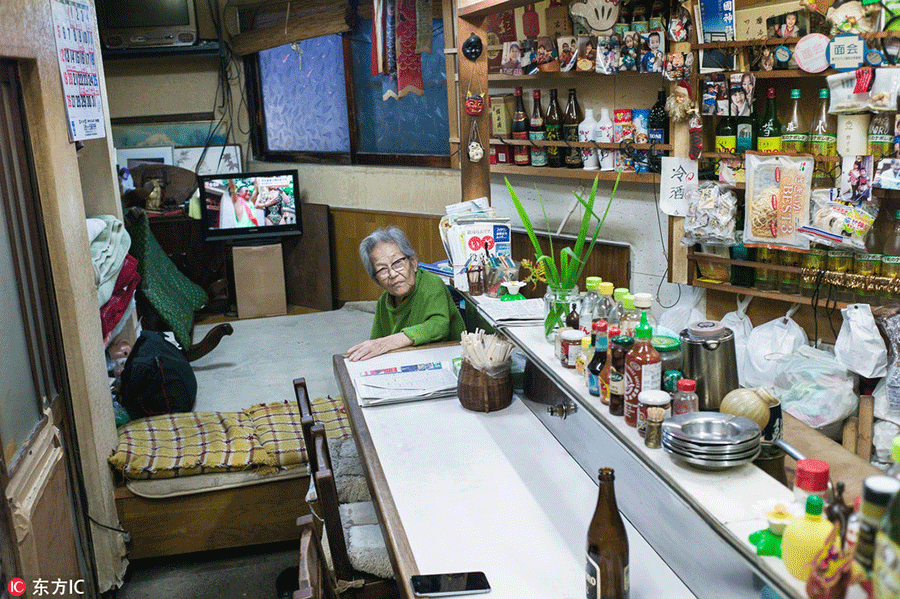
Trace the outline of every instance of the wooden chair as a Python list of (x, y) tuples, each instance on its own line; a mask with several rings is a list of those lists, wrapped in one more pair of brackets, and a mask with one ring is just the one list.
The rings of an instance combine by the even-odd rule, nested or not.
[(307, 453), (310, 472), (312, 474), (313, 466), (316, 462), (316, 457), (312, 434), (312, 429), (315, 424), (315, 420), (312, 411), (305, 378), (300, 378), (294, 379), (293, 383), (301, 418), (301, 429)]
[[(398, 596), (396, 581), (383, 577), (391, 574), (391, 567), (372, 502), (339, 503), (327, 439), (323, 425), (315, 424), (311, 430), (316, 463), (310, 463), (311, 475), (317, 491), (317, 502), (310, 508), (322, 518), (334, 572), (338, 582), (338, 589), (344, 595), (362, 599), (377, 599)], [(363, 548), (348, 546), (348, 540), (358, 536), (377, 541)], [(352, 530), (345, 536), (345, 521)]]
[(297, 523), (301, 530), (298, 575), (298, 590), (293, 593), (293, 599), (338, 599), (335, 591), (332, 576), (327, 564), (322, 546), (311, 515), (307, 515), (297, 519)]

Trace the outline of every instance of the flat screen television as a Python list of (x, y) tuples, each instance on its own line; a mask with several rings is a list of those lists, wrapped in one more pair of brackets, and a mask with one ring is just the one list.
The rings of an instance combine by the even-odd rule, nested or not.
[(106, 49), (126, 49), (193, 45), (199, 40), (195, 12), (195, 0), (97, 0), (96, 5), (101, 42)]
[(206, 240), (226, 240), (251, 241), (264, 238), (301, 235), (302, 229), (298, 198), (298, 173), (296, 169), (263, 171), (258, 172), (203, 175), (198, 177), (203, 227)]

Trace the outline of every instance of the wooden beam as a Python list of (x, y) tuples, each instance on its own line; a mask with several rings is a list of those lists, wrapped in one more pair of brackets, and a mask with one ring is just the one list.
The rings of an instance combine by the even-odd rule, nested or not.
[(293, 18), (286, 23), (255, 29), (240, 33), (232, 37), (232, 51), (234, 55), (239, 57), (284, 45), (301, 40), (345, 32), (350, 30), (347, 5), (339, 5), (330, 7), (322, 7), (297, 18)]
[[(459, 148), (461, 172), (461, 202), (486, 197), (490, 200), (490, 167), (488, 158), (490, 133), (487, 106), (481, 116), (473, 117), (460, 111), (459, 131), (462, 141)], [(474, 62), (457, 54), (458, 73), (457, 80), (471, 85), (473, 92), (488, 93), (487, 60), (487, 52), (482, 52), (478, 59)], [(463, 21), (457, 21), (456, 46), (459, 50), (467, 38), (473, 33), (484, 41), (487, 37), (483, 16)], [(473, 118), (477, 127), (479, 140), (485, 151), (484, 157), (477, 163), (468, 160), (467, 147), (469, 143), (469, 133)], [(457, 87), (458, 106), (465, 106), (467, 90), (461, 82)], [(448, 75), (448, 88), (451, 84)]]

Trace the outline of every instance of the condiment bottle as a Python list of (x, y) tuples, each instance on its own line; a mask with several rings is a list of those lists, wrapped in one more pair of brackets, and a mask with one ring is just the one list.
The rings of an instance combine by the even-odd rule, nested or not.
[(834, 486), (834, 496), (831, 502), (828, 503), (825, 509), (825, 513), (826, 517), (830, 522), (839, 524), (841, 529), (841, 539), (842, 547), (845, 543), (848, 522), (850, 517), (854, 513), (854, 508), (846, 504), (843, 498), (843, 494), (845, 489), (845, 484), (841, 481), (837, 481)]
[(576, 368), (578, 356), (581, 354), (581, 344), (585, 334), (578, 329), (567, 329), (560, 332), (561, 347), (560, 354), (560, 358), (562, 366), (573, 369)]
[(582, 298), (579, 314), (579, 325), (582, 330), (593, 335), (592, 329), (592, 325), (594, 321), (593, 317), (596, 305), (600, 299), (598, 288), (602, 281), (600, 277), (592, 276), (586, 278), (586, 291)]
[(673, 398), (672, 411), (676, 415), (699, 411), (699, 398), (695, 391), (696, 389), (696, 381), (689, 379), (681, 379), (677, 381), (677, 390)]
[[(601, 403), (608, 392), (608, 383), (605, 385), (601, 382), (602, 374), (605, 368), (608, 374), (608, 328), (605, 322), (601, 320), (596, 325), (597, 332), (593, 357), (587, 368), (588, 372), (588, 389), (590, 394), (601, 398)], [(602, 403), (608, 403), (608, 398)]]
[(877, 598), (896, 597), (898, 588), (900, 588), (900, 493), (896, 493), (891, 500), (877, 532), (874, 564), (871, 577), (875, 594)]
[(782, 559), (788, 571), (796, 578), (802, 581), (806, 581), (810, 573), (812, 559), (824, 545), (825, 541), (832, 530), (832, 524), (822, 517), (823, 502), (821, 497), (817, 495), (811, 495), (807, 498), (804, 517), (795, 519), (786, 525), (782, 538)]
[(576, 360), (576, 364), (575, 366), (576, 370), (580, 376), (584, 377), (585, 383), (587, 383), (587, 371), (586, 366), (588, 358), (588, 354), (591, 350), (590, 343), (590, 336), (586, 335), (581, 338), (581, 350)]
[(626, 356), (625, 365), (625, 394), (624, 413), (626, 425), (637, 427), (637, 419), (638, 397), (643, 389), (660, 389), (661, 381), (661, 357), (651, 344), (652, 330), (647, 321), (647, 314), (643, 312), (641, 318), (641, 324), (635, 329), (635, 343)]
[(892, 498), (900, 489), (900, 480), (893, 477), (882, 475), (868, 476), (864, 481), (856, 548), (854, 552), (854, 560), (862, 566), (868, 573), (874, 565), (874, 557), (876, 536), (883, 516)]
[(646, 312), (648, 324), (655, 330), (659, 323), (651, 311), (652, 303), (652, 295), (649, 293), (635, 293), (633, 300), (635, 309), (638, 315), (642, 312)]
[(664, 413), (664, 418), (671, 416), (671, 399), (667, 391), (656, 389), (646, 389), (639, 394), (638, 399), (637, 432), (641, 437), (645, 437), (647, 426), (648, 410), (654, 408), (661, 408)]
[(630, 294), (623, 295), (621, 302), (623, 310), (619, 325), (623, 335), (634, 336), (635, 328), (640, 324), (641, 312), (635, 309), (634, 302), (634, 296)]
[(601, 282), (598, 286), (598, 300), (595, 305), (591, 321), (596, 322), (601, 319), (605, 321), (609, 324), (615, 324), (609, 321), (610, 315), (615, 308), (616, 304), (613, 298), (614, 288), (612, 282)]
[(566, 317), (565, 322), (565, 326), (571, 328), (576, 329), (580, 329), (579, 322), (579, 315), (577, 309), (577, 304), (572, 303), (571, 310)]
[(614, 486), (614, 469), (605, 467), (599, 470), (599, 487), (597, 504), (588, 529), (586, 555), (586, 573), (587, 597), (620, 598), (628, 598), (629, 582), (629, 555), (627, 534), (620, 514), (617, 508)]
[(797, 502), (805, 502), (807, 497), (814, 494), (820, 496), (825, 501), (827, 494), (829, 475), (829, 464), (823, 460), (811, 459), (803, 459), (796, 462), (796, 467), (793, 491)]
[(634, 338), (620, 334), (612, 339), (609, 361), (611, 365), (609, 375), (609, 398), (610, 414), (614, 416), (623, 416), (626, 387), (625, 375), (626, 371), (626, 357), (635, 342)]

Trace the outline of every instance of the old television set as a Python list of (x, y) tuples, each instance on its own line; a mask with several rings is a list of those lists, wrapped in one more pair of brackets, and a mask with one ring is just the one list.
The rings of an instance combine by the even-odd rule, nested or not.
[(302, 227), (298, 191), (299, 187), (298, 172), (294, 170), (272, 170), (247, 173), (214, 174), (198, 176), (203, 229), (206, 240), (231, 240), (242, 243), (271, 238), (302, 234)]
[(105, 48), (119, 50), (175, 46), (190, 46), (197, 43), (198, 33), (195, 9), (195, 0), (97, 0), (96, 5), (101, 42)]

